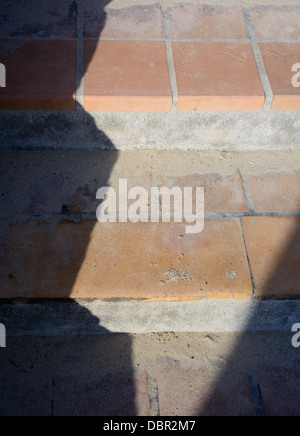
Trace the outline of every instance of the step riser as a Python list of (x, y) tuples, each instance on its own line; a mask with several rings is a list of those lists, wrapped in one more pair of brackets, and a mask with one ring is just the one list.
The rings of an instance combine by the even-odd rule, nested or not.
[(177, 332), (209, 332), (213, 333), (226, 332), (238, 333), (253, 332), (292, 332), (293, 325), (299, 323), (300, 300), (283, 301), (256, 301), (213, 300), (209, 301), (160, 303), (150, 302), (145, 303), (141, 302), (108, 303), (98, 302), (45, 302), (26, 304), (0, 304), (0, 322), (6, 326), (7, 336), (45, 336), (102, 335), (115, 333), (141, 334), (172, 331)]
[(3, 111), (0, 115), (0, 129), (2, 133), (0, 139), (0, 149), (61, 149), (128, 150), (154, 149), (207, 150), (244, 151), (242, 150), (299, 149), (300, 145), (300, 128), (299, 111), (281, 112), (262, 111), (258, 113), (242, 112), (221, 112), (181, 113), (177, 112), (163, 113), (105, 113), (67, 112)]

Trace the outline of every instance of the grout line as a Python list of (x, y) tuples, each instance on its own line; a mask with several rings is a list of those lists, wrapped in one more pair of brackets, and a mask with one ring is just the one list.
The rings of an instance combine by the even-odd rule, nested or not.
[(250, 259), (247, 247), (246, 240), (245, 236), (242, 222), (242, 218), (239, 219), (239, 220), (242, 236), (244, 244), (245, 251), (247, 259), (249, 271), (251, 279), (252, 286), (253, 292), (252, 298), (256, 298), (256, 288), (254, 278), (250, 261)]
[[(173, 42), (206, 42), (215, 43), (222, 42), (243, 43), (248, 44), (252, 41), (241, 39), (243, 40), (235, 39), (169, 39)], [(298, 43), (299, 45), (300, 41), (299, 40), (257, 40), (254, 42), (261, 43)]]
[(76, 54), (76, 94), (77, 110), (83, 110), (84, 81), (84, 45), (83, 38), (84, 16), (84, 7), (82, 3), (78, 1), (77, 8), (77, 31)]
[(254, 25), (252, 21), (251, 14), (249, 8), (243, 7), (243, 12), (246, 26), (252, 46), (254, 56), (257, 66), (265, 96), (265, 102), (262, 110), (270, 110), (273, 100), (273, 93), (268, 77), (263, 60), (259, 47), (255, 29)]
[(167, 59), (169, 74), (170, 83), (171, 87), (172, 99), (172, 111), (175, 111), (177, 109), (178, 97), (178, 92), (176, 74), (175, 69), (171, 42), (169, 38), (170, 37), (168, 19), (167, 12), (162, 10), (162, 16), (165, 38), (165, 43), (166, 49)]
[[(0, 217), (0, 221), (4, 222), (7, 221), (10, 223), (14, 222), (18, 222), (18, 219), (25, 220), (31, 219), (35, 219), (39, 220), (42, 219), (46, 220), (56, 218), (62, 218), (65, 220), (73, 220), (76, 222), (80, 222), (85, 219), (90, 220), (97, 220), (96, 213), (69, 213), (63, 214), (58, 212), (56, 213), (50, 213), (22, 214), (15, 216), (4, 216)], [(244, 217), (293, 217), (297, 218), (300, 217), (300, 212), (249, 212), (205, 212), (204, 217), (206, 219), (240, 219)], [(174, 214), (172, 212), (169, 219), (174, 220)], [(151, 221), (151, 214), (147, 217), (150, 223)], [(119, 213), (117, 213), (116, 216), (117, 222), (119, 217)], [(184, 218), (181, 222), (185, 223)], [(160, 216), (160, 223), (161, 221), (161, 214)], [(127, 222), (130, 222), (129, 218)]]
[(148, 390), (149, 394), (150, 410), (150, 416), (156, 417), (160, 417), (159, 399), (158, 385), (157, 381), (155, 377), (149, 375), (149, 372), (148, 375)]
[[(132, 37), (83, 37), (83, 41), (135, 41), (158, 42), (165, 42), (166, 38), (162, 38)], [(197, 43), (218, 43), (227, 42), (235, 43), (248, 44), (252, 41), (241, 39), (204, 39), (199, 38), (191, 39), (168, 38), (170, 42)], [(66, 41), (76, 41), (80, 38), (58, 36), (44, 37), (38, 37), (10, 37), (5, 39), (13, 41)], [(258, 39), (252, 42), (259, 43), (285, 43), (300, 44), (300, 40), (260, 40)]]
[(267, 74), (259, 47), (257, 43), (252, 43), (252, 46), (254, 55), (257, 65), (262, 84), (265, 95), (265, 101), (264, 105), (263, 110), (270, 110), (273, 102), (273, 93)]
[(248, 374), (248, 380), (249, 386), (254, 408), (255, 416), (260, 417), (266, 416), (262, 398), (261, 391), (258, 380), (256, 375), (252, 374)]
[[(162, 42), (166, 41), (166, 38), (162, 38), (132, 37), (86, 37), (82, 36), (84, 41), (143, 41)], [(77, 41), (79, 38), (71, 37), (59, 36), (41, 37), (33, 36), (35, 37), (13, 36), (4, 39), (15, 41)], [(214, 43), (222, 42), (243, 43), (248, 44), (250, 43), (249, 39), (217, 39), (195, 38), (191, 39), (185, 38), (168, 38), (169, 41), (174, 42), (191, 42), (189, 43), (198, 42), (207, 42)], [(300, 44), (300, 40), (288, 39), (283, 40), (275, 39), (277, 40), (259, 39), (255, 38), (252, 42), (259, 43), (289, 43)]]
[(258, 41), (254, 25), (252, 21), (251, 14), (249, 8), (244, 7), (242, 8), (243, 12), (244, 18), (247, 31), (251, 42), (256, 42)]
[(165, 42), (166, 38), (156, 38), (138, 37), (84, 37), (83, 39), (86, 41), (133, 41), (137, 42), (140, 41), (159, 42)]
[(51, 410), (50, 414), (53, 418), (54, 414), (54, 403), (55, 387), (55, 381), (53, 378), (52, 383), (52, 393), (51, 406)]

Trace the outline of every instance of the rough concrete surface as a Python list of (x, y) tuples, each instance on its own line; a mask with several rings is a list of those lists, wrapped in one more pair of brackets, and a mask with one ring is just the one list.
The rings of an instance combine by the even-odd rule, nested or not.
[(271, 332), (276, 331), (289, 332), (294, 324), (299, 323), (300, 304), (299, 300), (273, 301), (204, 300), (191, 302), (116, 302), (106, 303), (97, 301), (91, 302), (79, 301), (59, 302), (43, 301), (28, 303), (21, 302), (12, 304), (3, 302), (0, 306), (0, 320), (6, 327), (8, 336), (21, 336), (32, 335), (39, 336), (91, 334), (102, 335), (113, 333), (145, 334), (155, 332), (159, 333), (168, 331), (185, 332), (231, 332), (235, 333), (250, 332)]
[(225, 151), (299, 149), (300, 128), (299, 113), (295, 111), (289, 112), (274, 111), (246, 112), (193, 112), (189, 113), (181, 112), (157, 113), (96, 113), (76, 112), (70, 113), (22, 111), (1, 111), (0, 126), (2, 133), (0, 140), (0, 149), (72, 149), (117, 150), (167, 149), (196, 150), (224, 150)]
[[(226, 413), (227, 405), (236, 399), (239, 403), (239, 396), (225, 397), (233, 382), (242, 375), (253, 409), (252, 414), (260, 415), (264, 413), (259, 385), (255, 383), (257, 367), (276, 364), (277, 371), (288, 371), (299, 357), (299, 351), (291, 346), (291, 333), (243, 333), (239, 334), (225, 333), (218, 334), (206, 333), (167, 333), (140, 335), (33, 337), (8, 338), (7, 349), (0, 349), (1, 379), (0, 383), (1, 389), (0, 416), (23, 415), (27, 416), (90, 415), (123, 416), (121, 407), (126, 407), (127, 415), (138, 415), (157, 416), (165, 414), (165, 407), (162, 401), (165, 388), (160, 375), (162, 361), (169, 365), (172, 361), (179, 371), (177, 381), (167, 388), (171, 391), (170, 403), (178, 397), (177, 410), (170, 412), (175, 415), (188, 414), (187, 403), (181, 404), (180, 398), (185, 398), (192, 386), (198, 386), (199, 375), (205, 371), (213, 382), (205, 391), (205, 399), (202, 390), (192, 390), (193, 402), (190, 406), (191, 415), (217, 413), (219, 408), (213, 406), (220, 401), (219, 390), (223, 391), (221, 415)], [(264, 378), (259, 381), (273, 383), (272, 378)], [(185, 381), (187, 377), (193, 385), (187, 385)], [(172, 377), (175, 368), (168, 373)], [(247, 376), (250, 382), (247, 389)], [(277, 396), (276, 403), (281, 399)], [(144, 379), (145, 370), (147, 375)]]

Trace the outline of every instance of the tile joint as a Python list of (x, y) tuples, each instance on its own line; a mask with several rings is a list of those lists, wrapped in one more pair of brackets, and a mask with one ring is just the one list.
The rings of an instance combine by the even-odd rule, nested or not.
[(256, 33), (249, 8), (243, 7), (242, 9), (243, 11), (245, 23), (248, 32), (249, 38), (251, 43), (254, 56), (257, 66), (265, 96), (265, 102), (262, 110), (270, 110), (273, 100), (273, 94), (271, 86), (268, 77), (263, 60), (260, 50)]

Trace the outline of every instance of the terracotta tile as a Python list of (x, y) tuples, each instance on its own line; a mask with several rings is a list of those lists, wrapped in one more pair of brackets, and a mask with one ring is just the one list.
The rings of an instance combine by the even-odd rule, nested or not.
[(245, 40), (249, 39), (241, 7), (230, 7), (203, 5), (196, 5), (188, 4), (173, 7), (168, 9), (168, 13), (170, 36), (173, 39), (198, 39), (217, 40), (224, 39)]
[(228, 175), (222, 175), (217, 173), (205, 174), (193, 174), (177, 177), (168, 173), (168, 169), (167, 167), (163, 175), (153, 179), (152, 183), (156, 186), (157, 184), (171, 188), (175, 186), (180, 187), (183, 192), (184, 187), (203, 187), (204, 189), (205, 213), (229, 212), (248, 212), (248, 209), (241, 177), (238, 171)]
[(113, 299), (118, 298), (141, 299), (157, 301), (172, 300), (195, 300), (205, 298), (227, 298), (248, 299), (253, 295), (248, 265), (239, 221), (227, 219), (206, 219), (203, 233), (193, 234), (185, 234), (185, 223), (110, 223), (102, 224), (91, 221), (76, 223), (66, 221), (55, 224), (49, 224), (45, 222), (29, 222), (21, 225), (11, 225), (1, 230), (0, 238), (1, 280), (1, 298), (26, 297), (57, 297)]
[(169, 357), (159, 357), (157, 360), (157, 372), (159, 401), (161, 416), (253, 416), (254, 412), (247, 380), (246, 374), (237, 374), (229, 371), (218, 374), (216, 369), (212, 370), (212, 367), (202, 366), (198, 368), (194, 365), (188, 365), (186, 362), (182, 363)]
[(295, 6), (282, 6), (278, 7), (274, 6), (256, 6), (255, 8), (251, 8), (250, 11), (258, 40), (266, 40), (281, 41), (294, 40), (299, 41), (300, 37), (300, 8)]
[(87, 6), (85, 12), (84, 37), (121, 38), (164, 38), (164, 35), (161, 6), (157, 3), (150, 5), (136, 5), (118, 9), (105, 8), (97, 6)]
[[(292, 83), (293, 77), (300, 72), (300, 68), (295, 72), (291, 71), (293, 66), (300, 63), (300, 43), (260, 43), (259, 45), (267, 73), (274, 96), (273, 103), (271, 109), (278, 110), (300, 110), (300, 87), (294, 87)], [(300, 84), (300, 77), (293, 79)]]
[(249, 256), (258, 298), (281, 298), (298, 297), (300, 294), (299, 288), (300, 276), (300, 217), (243, 217), (243, 225), (247, 248)]
[(9, 0), (11, 1), (2, 2), (0, 16), (0, 38), (20, 37), (39, 38), (76, 38), (77, 34), (76, 26), (77, 8), (76, 3), (72, 0), (39, 0), (38, 7), (35, 0), (19, 1), (21, 0)]
[(171, 109), (172, 100), (165, 46), (163, 42), (127, 41), (85, 41), (85, 78), (84, 105), (86, 110), (127, 111), (167, 111)]
[(253, 110), (262, 109), (264, 102), (264, 95), (259, 75), (252, 50), (251, 45), (246, 43), (220, 43), (198, 42), (192, 43), (177, 42), (172, 43), (178, 90), (178, 110)]
[(65, 297), (69, 295), (83, 260), (91, 231), (94, 223), (89, 223), (82, 227), (68, 222), (63, 222), (57, 225), (44, 222), (29, 221), (22, 224), (12, 224), (6, 229), (1, 226), (0, 243), (0, 256), (3, 268), (0, 274), (3, 281), (1, 288), (1, 298), (26, 297), (24, 298)]
[(268, 173), (260, 176), (250, 175), (248, 178), (254, 205), (256, 212), (299, 212), (300, 208), (300, 173), (287, 174), (273, 173)]
[(29, 109), (44, 110), (53, 109), (61, 110), (76, 109), (75, 95), (76, 85), (76, 45), (75, 41), (42, 41), (0, 40), (0, 52), (1, 60), (6, 68), (6, 88), (0, 88), (0, 109)]
[(61, 377), (55, 380), (53, 412), (53, 416), (150, 416), (147, 372), (141, 370), (136, 372), (110, 373), (97, 380), (79, 381), (77, 377), (71, 376), (65, 377)]

